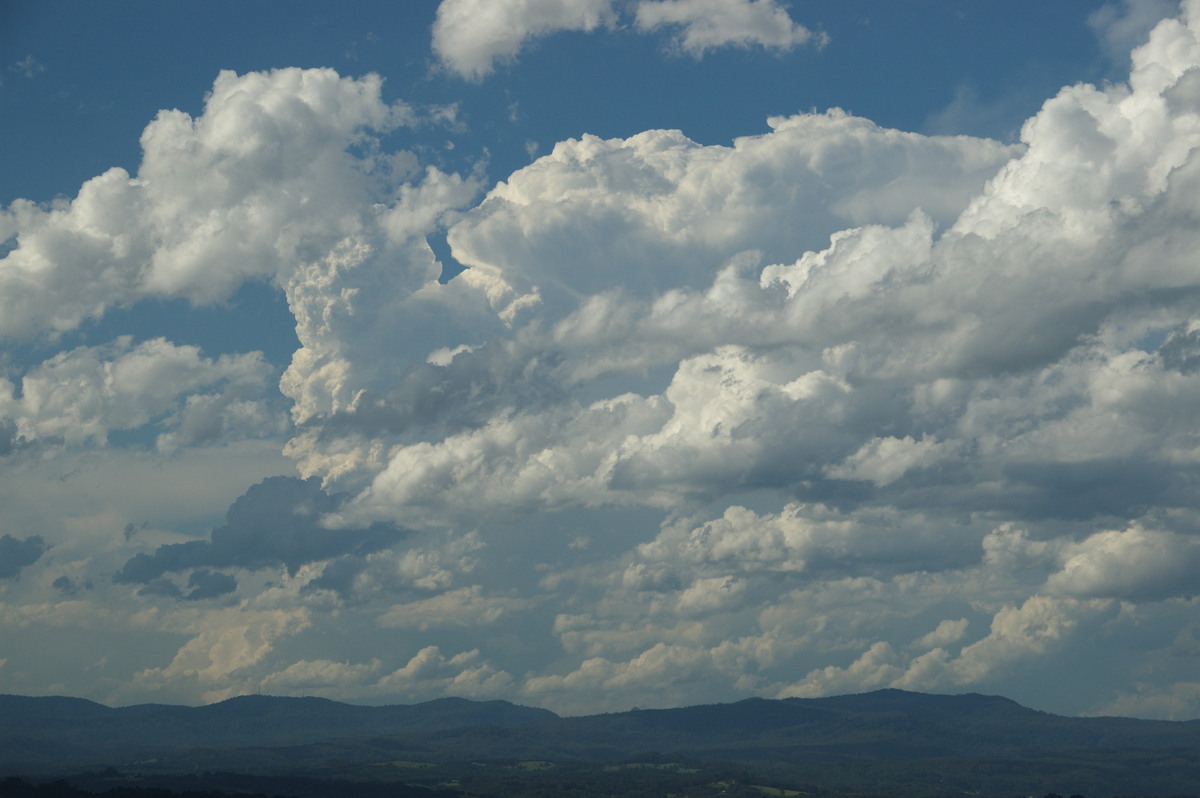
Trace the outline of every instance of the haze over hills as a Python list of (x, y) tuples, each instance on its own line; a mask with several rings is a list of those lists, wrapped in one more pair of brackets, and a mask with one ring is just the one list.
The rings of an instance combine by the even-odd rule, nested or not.
[(1200, 794), (1200, 722), (1153, 721), (1110, 717), (1072, 718), (1031, 710), (1003, 697), (977, 695), (933, 695), (892, 690), (815, 699), (748, 699), (734, 703), (568, 717), (503, 701), (480, 702), (449, 698), (413, 705), (365, 707), (316, 698), (245, 696), (198, 708), (152, 704), (114, 708), (77, 698), (0, 696), (0, 774), (67, 774), (108, 767), (152, 775), (229, 771), (266, 776), (412, 780), (405, 767), (442, 768), (536, 762), (569, 768), (614, 767), (615, 763), (692, 761), (727, 764), (780, 780), (831, 778), (866, 788), (882, 779), (940, 779), (937, 784), (990, 785), (997, 790), (1053, 791), (1021, 778), (1064, 778), (1061, 790), (1128, 794)]

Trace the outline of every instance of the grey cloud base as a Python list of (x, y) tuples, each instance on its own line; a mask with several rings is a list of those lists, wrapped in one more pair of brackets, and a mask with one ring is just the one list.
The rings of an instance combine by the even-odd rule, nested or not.
[(305, 564), (325, 561), (349, 554), (366, 555), (393, 545), (402, 535), (393, 526), (381, 523), (359, 530), (329, 530), (322, 525), (322, 519), (337, 509), (345, 498), (326, 495), (317, 479), (300, 480), (287, 477), (272, 477), (252, 487), (229, 508), (226, 525), (211, 530), (210, 539), (163, 545), (150, 554), (140, 553), (131, 558), (114, 577), (115, 582), (153, 585), (161, 582), (160, 578), (167, 574), (190, 571), (188, 587), (193, 589), (188, 598), (207, 598), (232, 592), (237, 584), (232, 576), (209, 570), (213, 568), (234, 568), (252, 570), (283, 568), (293, 574)]
[(0, 579), (11, 579), (17, 577), (22, 569), (38, 561), (48, 548), (45, 542), (41, 536), (32, 536), (22, 540), (6, 534), (0, 537)]

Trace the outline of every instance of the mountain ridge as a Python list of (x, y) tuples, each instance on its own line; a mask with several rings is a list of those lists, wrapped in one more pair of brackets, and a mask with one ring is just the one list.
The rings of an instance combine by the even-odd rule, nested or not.
[(498, 783), (533, 779), (525, 765), (558, 767), (597, 775), (628, 767), (681, 768), (731, 767), (797, 783), (833, 779), (867, 788), (901, 774), (924, 796), (945, 775), (971, 792), (979, 782), (1005, 794), (1035, 794), (1025, 773), (1037, 772), (1073, 785), (1067, 793), (1200, 795), (1200, 723), (1110, 717), (1076, 718), (1031, 709), (1003, 696), (927, 694), (892, 689), (824, 698), (749, 698), (734, 702), (567, 717), (509, 702), (446, 698), (410, 705), (359, 706), (316, 697), (242, 696), (199, 707), (156, 704), (109, 707), (85, 699), (0, 695), (0, 774), (66, 774), (114, 768), (146, 778), (224, 772), (261, 776), (372, 781), (391, 779), (411, 783), (417, 772), (475, 778), (489, 768)]

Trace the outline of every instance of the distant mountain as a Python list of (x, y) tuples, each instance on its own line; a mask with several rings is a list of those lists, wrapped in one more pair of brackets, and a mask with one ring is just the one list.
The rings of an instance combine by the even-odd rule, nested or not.
[(890, 795), (924, 795), (978, 792), (985, 787), (997, 794), (1043, 794), (1050, 792), (1072, 793), (1200, 795), (1200, 723), (1107, 718), (1069, 718), (1033, 710), (1001, 697), (977, 695), (927, 695), (894, 689), (861, 694), (814, 699), (749, 699), (735, 703), (569, 717), (499, 701), (440, 700), (408, 706), (360, 707), (317, 698), (242, 697), (203, 707), (147, 705), (114, 709), (79, 699), (0, 696), (0, 774), (69, 773), (110, 766), (148, 776), (216, 772), (417, 783), (420, 773), (453, 785), (466, 778), (456, 768), (478, 781), (489, 768), (509, 768), (495, 781), (522, 795), (514, 783), (551, 776), (518, 763), (593, 770), (592, 781), (637, 761), (695, 772), (721, 764), (791, 784), (836, 783), (860, 792), (878, 792), (902, 779), (912, 792), (892, 789)]
[(195, 748), (216, 750), (236, 746), (277, 747), (336, 740), (359, 740), (467, 727), (500, 727), (526, 724), (558, 718), (553, 712), (500, 701), (477, 702), (458, 698), (445, 698), (419, 704), (372, 707), (351, 705), (314, 697), (244, 696), (201, 707), (152, 704), (113, 708), (79, 698), (0, 695), (0, 769), (62, 769), (157, 759)]
[(734, 703), (545, 720), (527, 726), (486, 731), (469, 728), (442, 731), (406, 750), (444, 759), (485, 750), (496, 757), (566, 761), (613, 761), (650, 751), (683, 753), (736, 762), (865, 762), (947, 757), (1026, 757), (1061, 752), (1138, 748), (1147, 750), (1200, 749), (1200, 724), (1115, 718), (1069, 718), (1029, 709), (1005, 698), (979, 695), (932, 695), (888, 689), (864, 694), (815, 699), (748, 699)]

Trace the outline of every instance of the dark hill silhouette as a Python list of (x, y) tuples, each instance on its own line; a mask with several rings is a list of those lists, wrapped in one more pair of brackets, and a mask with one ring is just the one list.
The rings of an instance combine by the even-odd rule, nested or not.
[(940, 794), (937, 779), (959, 779), (965, 791), (976, 782), (1010, 794), (1049, 793), (1026, 780), (1029, 773), (1069, 774), (1074, 792), (1133, 793), (1200, 794), (1200, 723), (1107, 718), (1069, 718), (1030, 709), (1002, 697), (977, 695), (929, 695), (891, 689), (862, 694), (813, 699), (749, 699), (733, 703), (569, 717), (499, 701), (480, 702), (450, 698), (413, 705), (363, 707), (317, 698), (241, 697), (202, 707), (144, 705), (114, 709), (80, 699), (0, 696), (0, 774), (69, 773), (110, 766), (158, 776), (219, 771), (328, 778), (379, 779), (411, 767), (450, 769), (532, 761), (594, 769), (628, 761), (724, 763), (782, 777), (833, 778), (865, 788), (902, 773), (929, 794)]
[(142, 760), (197, 747), (216, 749), (228, 746), (292, 746), (320, 741), (365, 739), (408, 733), (419, 733), (470, 726), (504, 726), (557, 718), (552, 712), (499, 701), (476, 702), (457, 698), (445, 698), (419, 704), (372, 707), (351, 705), (315, 697), (244, 696), (201, 707), (153, 704), (114, 708), (77, 698), (0, 695), (0, 766), (8, 768), (62, 769)]

